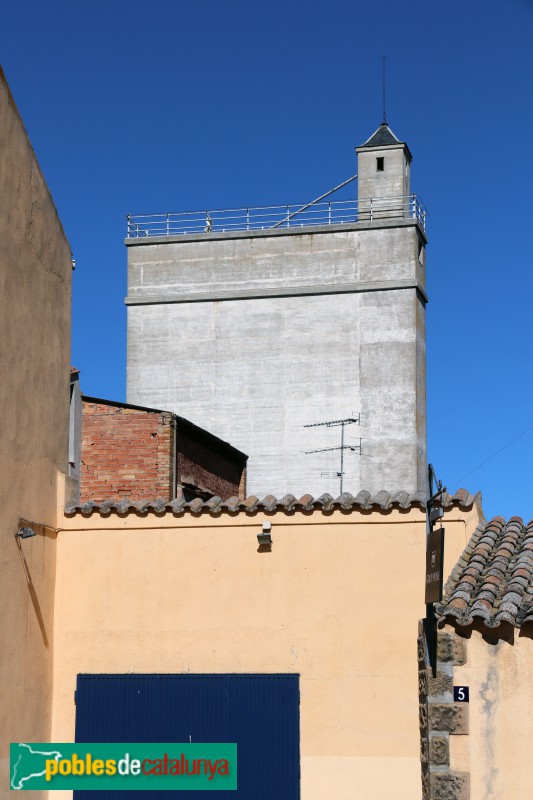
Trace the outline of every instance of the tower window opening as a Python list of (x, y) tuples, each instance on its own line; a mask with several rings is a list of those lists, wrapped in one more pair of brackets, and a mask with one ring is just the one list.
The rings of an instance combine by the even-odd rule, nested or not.
[(376, 160), (376, 165), (377, 171), (384, 171), (384, 157), (377, 157)]

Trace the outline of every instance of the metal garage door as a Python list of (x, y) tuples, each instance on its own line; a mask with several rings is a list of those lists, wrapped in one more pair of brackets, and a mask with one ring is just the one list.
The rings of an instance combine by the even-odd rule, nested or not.
[[(174, 800), (297, 800), (300, 796), (299, 753), (299, 679), (295, 674), (125, 675), (78, 675), (76, 698), (76, 742), (236, 742), (238, 762), (238, 791), (115, 791), (107, 791), (105, 800), (167, 800), (171, 795)], [(76, 791), (74, 800), (94, 800), (101, 792)]]

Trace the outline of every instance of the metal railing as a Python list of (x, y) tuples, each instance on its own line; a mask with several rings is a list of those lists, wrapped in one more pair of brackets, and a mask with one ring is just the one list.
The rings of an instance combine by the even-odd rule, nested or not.
[(280, 206), (271, 206), (188, 212), (169, 212), (165, 214), (127, 215), (127, 238), (160, 237), (206, 233), (219, 233), (243, 231), (256, 231), (289, 228), (304, 228), (397, 218), (416, 219), (424, 231), (426, 227), (427, 210), (418, 195), (412, 194), (407, 196), (319, 202), (308, 204), (291, 204)]

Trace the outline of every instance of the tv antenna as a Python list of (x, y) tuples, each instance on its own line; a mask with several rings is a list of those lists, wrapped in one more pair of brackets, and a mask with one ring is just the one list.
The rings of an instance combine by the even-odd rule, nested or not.
[(340, 451), (340, 471), (331, 473), (322, 473), (320, 474), (334, 477), (339, 477), (340, 481), (340, 494), (344, 493), (343, 492), (344, 462), (344, 451), (347, 450), (361, 454), (361, 438), (358, 445), (350, 444), (344, 444), (344, 432), (345, 426), (352, 424), (360, 424), (361, 414), (356, 415), (348, 418), (304, 425), (305, 428), (318, 427), (341, 427), (341, 441), (340, 446), (322, 448), (306, 451), (305, 454), (311, 454), (332, 451)]

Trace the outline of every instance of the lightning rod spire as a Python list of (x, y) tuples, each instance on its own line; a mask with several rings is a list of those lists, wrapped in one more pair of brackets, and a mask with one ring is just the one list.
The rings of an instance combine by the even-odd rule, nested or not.
[(386, 56), (382, 56), (382, 91), (383, 113), (383, 124), (387, 124), (386, 115)]

